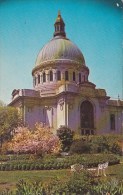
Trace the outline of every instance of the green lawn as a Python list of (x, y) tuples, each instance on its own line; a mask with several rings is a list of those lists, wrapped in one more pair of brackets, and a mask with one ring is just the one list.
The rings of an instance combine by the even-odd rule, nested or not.
[(11, 188), (15, 187), (16, 183), (21, 179), (27, 180), (30, 181), (45, 181), (49, 179), (52, 179), (53, 177), (57, 177), (61, 178), (68, 174), (70, 174), (70, 170), (43, 170), (39, 171), (0, 171), (0, 190), (3, 189), (7, 188)]
[[(66, 169), (62, 170), (50, 170), (32, 171), (0, 171), (0, 190), (2, 190), (6, 188), (15, 188), (17, 181), (20, 181), (18, 180), (22, 179), (30, 181), (45, 181), (53, 178), (54, 177), (61, 178), (61, 179), (65, 177), (70, 177), (71, 173), (70, 174), (70, 170)], [(123, 180), (123, 163), (117, 165), (111, 166), (110, 165), (106, 171), (107, 177), (116, 177)]]

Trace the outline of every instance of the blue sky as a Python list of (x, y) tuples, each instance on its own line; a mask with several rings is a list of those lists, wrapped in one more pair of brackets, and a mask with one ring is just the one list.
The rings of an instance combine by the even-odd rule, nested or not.
[(42, 47), (53, 37), (54, 27), (54, 23), (59, 9), (66, 25), (66, 33), (68, 38), (80, 48), (85, 58), (86, 64), (90, 70), (89, 80), (96, 84), (97, 88), (102, 88), (106, 89), (107, 93), (110, 97), (117, 98), (119, 93), (122, 98), (123, 51), (123, 4), (121, 0), (0, 0), (0, 99), (6, 103), (10, 103), (13, 89), (32, 88), (32, 77), (31, 72), (35, 63), (37, 55)]

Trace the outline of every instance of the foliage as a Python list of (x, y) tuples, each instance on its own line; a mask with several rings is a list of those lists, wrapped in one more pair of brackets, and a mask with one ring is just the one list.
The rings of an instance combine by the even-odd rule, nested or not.
[(75, 135), (74, 138), (74, 140), (71, 146), (70, 151), (74, 153), (90, 153), (88, 152), (95, 153), (112, 153), (121, 155), (122, 153), (122, 149), (121, 145), (123, 138), (123, 136), (121, 135), (101, 135), (87, 136), (83, 136)]
[(42, 185), (43, 184), (38, 182), (30, 183), (23, 180), (21, 180), (17, 183), (16, 187), (17, 186), (16, 194), (19, 195), (29, 195), (27, 194), (34, 195), (41, 194), (42, 195), (46, 192), (45, 191)]
[[(119, 161), (114, 155), (108, 154), (103, 155), (101, 154), (95, 155), (89, 154), (91, 155), (84, 154), (86, 155), (73, 155), (68, 157), (62, 158), (54, 156), (49, 157), (37, 158), (31, 158), (31, 160), (28, 156), (24, 158), (23, 156), (24, 155), (20, 155), (20, 158), (18, 154), (18, 158), (14, 160), (14, 157), (10, 160), (3, 162), (1, 162), (0, 166), (0, 170), (2, 171), (9, 170), (7, 171), (18, 170), (44, 170), (63, 169), (70, 168), (71, 165), (76, 163), (83, 164), (84, 166), (84, 168), (89, 167), (97, 167), (98, 164), (101, 163), (108, 161), (110, 165), (116, 164), (120, 162)], [(22, 160), (21, 157), (22, 156)]]
[(4, 195), (33, 195), (31, 194), (35, 195), (39, 194), (40, 195), (49, 195), (53, 194), (62, 195), (60, 194), (69, 195), (102, 195), (106, 194), (117, 195), (122, 195), (123, 193), (123, 182), (118, 180), (115, 178), (110, 180), (108, 179), (105, 181), (96, 180), (96, 179), (91, 176), (92, 175), (85, 171), (80, 172), (82, 173), (76, 174), (78, 173), (72, 174), (68, 177), (65, 177), (60, 180), (59, 178), (55, 177), (52, 178), (52, 180), (48, 180), (45, 182), (28, 182), (24, 180), (20, 180), (17, 184), (16, 187), (16, 191), (10, 191), (8, 190), (1, 194)]
[[(68, 180), (66, 180), (74, 177), (74, 173), (70, 173), (70, 169), (63, 169), (61, 170), (55, 170), (31, 171), (14, 171), (8, 172), (10, 171), (2, 172), (1, 170), (0, 175), (0, 195), (1, 193), (2, 195), (1, 190), (7, 188), (11, 189), (15, 189), (17, 181), (20, 180), (24, 179), (24, 182), (28, 183), (26, 184), (31, 183), (34, 187), (35, 185), (35, 189), (39, 188), (38, 185), (44, 185), (41, 187), (45, 187), (45, 191), (53, 182), (54, 181), (55, 182), (54, 185), (57, 183), (61, 182), (61, 187), (59, 186), (54, 186), (54, 189), (59, 189), (63, 189), (63, 187)], [(91, 179), (92, 187), (90, 190), (91, 191), (86, 194), (89, 195), (99, 195), (106, 194), (103, 190), (108, 187), (105, 186), (109, 185), (113, 187), (112, 188), (110, 192), (113, 192), (114, 187), (115, 188), (116, 190), (115, 195), (119, 195), (123, 194), (123, 191), (122, 194), (119, 190), (123, 189), (123, 171), (122, 164), (117, 164), (119, 165), (109, 166), (107, 172), (106, 170), (107, 176), (108, 177), (94, 177), (94, 179), (89, 177)], [(100, 188), (100, 191), (101, 189), (103, 193), (98, 193)], [(115, 187), (115, 183), (119, 183), (118, 184), (116, 188)], [(79, 180), (79, 173), (77, 176), (78, 179), (76, 180)], [(3, 195), (10, 195), (10, 193), (8, 194), (3, 193), (5, 194)], [(80, 174), (80, 177), (82, 177), (82, 174)], [(35, 192), (34, 194), (36, 194), (36, 189)], [(60, 195), (60, 190), (59, 191), (59, 195)], [(13, 192), (12, 195), (15, 195)], [(66, 195), (68, 195), (67, 192)], [(80, 193), (76, 194), (79, 195), (79, 194)], [(70, 194), (71, 195), (72, 195), (72, 193)], [(75, 193), (73, 194), (74, 195), (75, 195)], [(112, 194), (114, 193), (109, 193)]]
[(17, 195), (28, 195), (26, 194), (35, 195), (39, 194), (42, 195), (60, 194), (72, 195), (70, 194), (74, 193), (78, 195), (80, 193), (84, 194), (85, 193), (91, 188), (91, 176), (88, 172), (84, 171), (82, 173), (78, 174), (73, 174), (69, 176), (71, 177), (65, 177), (61, 179), (54, 177), (50, 180), (48, 180), (45, 182), (29, 182), (22, 180), (19, 181), (16, 186), (17, 189), (15, 193)]
[[(120, 142), (118, 142), (122, 139), (123, 139), (122, 135), (101, 135), (103, 136), (99, 135), (101, 136), (93, 136), (91, 139), (92, 148), (93, 152), (109, 152), (117, 154), (122, 154), (121, 148), (120, 146)], [(96, 150), (93, 149), (95, 148)]]
[(113, 178), (109, 180), (108, 178), (106, 181), (100, 181), (99, 180), (98, 185), (94, 185), (92, 188), (92, 190), (91, 194), (93, 193), (95, 195), (109, 194), (110, 195), (110, 194), (113, 195), (122, 195), (123, 193), (123, 182), (118, 180), (119, 179)]
[(15, 128), (20, 124), (21, 124), (21, 118), (19, 114), (17, 109), (13, 107), (1, 106), (0, 107), (0, 139), (1, 145), (2, 147), (2, 143), (6, 140), (10, 139), (12, 137), (14, 129)]
[(15, 129), (15, 133), (16, 132), (12, 140), (8, 144), (8, 148), (9, 150), (13, 150), (16, 153), (27, 153), (38, 154), (42, 155), (46, 153), (59, 153), (59, 152), (61, 148), (61, 144), (59, 138), (55, 135), (52, 132), (50, 128), (45, 126), (44, 128), (42, 124), (36, 124), (35, 129), (34, 131), (30, 131), (27, 127), (19, 127)]
[(1, 99), (0, 101), (0, 107), (4, 107), (5, 105), (5, 104)]
[(73, 142), (70, 148), (70, 152), (71, 154), (74, 153), (80, 154), (85, 153), (90, 153), (91, 151), (91, 143), (90, 143), (85, 140), (82, 139), (80, 140), (73, 141)]
[(58, 130), (57, 128), (57, 135), (61, 141), (62, 143), (62, 150), (65, 151), (69, 151), (71, 145), (73, 141), (73, 133), (70, 128), (69, 128), (65, 126), (61, 126)]
[(78, 174), (78, 173), (71, 174), (69, 177), (64, 177), (61, 181), (59, 178), (55, 178), (50, 182), (48, 186), (44, 185), (44, 187), (46, 190), (46, 194), (61, 194), (59, 193), (64, 194), (71, 195), (72, 193), (79, 194), (85, 194), (91, 187), (92, 182), (92, 178), (91, 173), (90, 175), (87, 171), (83, 170), (82, 172)]

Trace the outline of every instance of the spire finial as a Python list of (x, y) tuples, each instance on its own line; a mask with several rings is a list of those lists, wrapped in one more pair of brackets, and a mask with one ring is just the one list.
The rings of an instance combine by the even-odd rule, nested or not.
[(59, 9), (58, 12), (58, 16), (61, 16), (61, 13)]
[(54, 37), (59, 36), (66, 37), (65, 29), (65, 25), (63, 20), (61, 16), (60, 9), (58, 12), (58, 16), (57, 16), (55, 24), (54, 23), (55, 28)]

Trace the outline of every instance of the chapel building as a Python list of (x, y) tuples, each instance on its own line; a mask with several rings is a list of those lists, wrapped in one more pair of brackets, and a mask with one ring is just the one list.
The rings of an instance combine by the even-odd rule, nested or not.
[(30, 127), (34, 127), (35, 123), (40, 122), (53, 128), (55, 133), (60, 126), (66, 126), (80, 134), (85, 135), (110, 133), (121, 134), (123, 133), (123, 100), (118, 99), (113, 101), (106, 93), (105, 89), (97, 89), (95, 84), (89, 81), (89, 69), (87, 66), (83, 55), (79, 48), (74, 44), (66, 37), (65, 28), (65, 24), (59, 11), (56, 21), (54, 25), (55, 29), (52, 40), (51, 40), (42, 48), (37, 57), (35, 65), (32, 71), (33, 81), (33, 89), (21, 89), (13, 90), (12, 95), (12, 102), (8, 105), (13, 106), (18, 108), (22, 115), (22, 119), (24, 124)]

